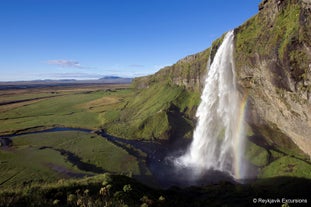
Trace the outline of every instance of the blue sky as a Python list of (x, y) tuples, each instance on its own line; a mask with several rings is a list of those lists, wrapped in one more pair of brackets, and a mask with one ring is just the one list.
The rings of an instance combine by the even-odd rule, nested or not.
[(30, 80), (43, 79), (94, 79), (109, 75), (116, 75), (126, 77), (135, 77), (154, 73), (164, 66), (170, 65), (186, 56), (203, 50), (209, 47), (213, 41), (225, 32), (238, 26), (257, 13), (260, 0), (237, 0), (233, 1), (225, 0), (0, 0), (0, 69), (1, 73), (0, 81)]

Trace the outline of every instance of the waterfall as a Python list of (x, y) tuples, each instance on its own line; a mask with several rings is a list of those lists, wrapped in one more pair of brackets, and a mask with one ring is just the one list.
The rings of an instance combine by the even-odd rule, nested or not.
[(198, 117), (198, 122), (193, 135), (193, 140), (187, 152), (183, 155), (174, 161), (179, 166), (193, 169), (195, 175), (199, 175), (209, 170), (221, 171), (230, 175), (236, 179), (243, 179), (245, 175), (242, 161), (244, 153), (244, 139), (243, 118), (245, 102), (241, 101), (237, 90), (236, 83), (235, 67), (233, 57), (234, 43), (233, 45), (234, 35), (234, 31), (229, 31), (225, 36), (222, 43), (218, 49), (209, 68), (201, 98), (201, 102), (197, 110), (196, 116)]

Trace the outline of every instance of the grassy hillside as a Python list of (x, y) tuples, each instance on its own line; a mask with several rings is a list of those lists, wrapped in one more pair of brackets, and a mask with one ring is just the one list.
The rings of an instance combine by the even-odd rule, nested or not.
[[(153, 84), (143, 90), (136, 90), (132, 97), (126, 98), (126, 103), (118, 108), (114, 108), (110, 112), (103, 116), (104, 123), (103, 124), (105, 130), (112, 134), (127, 138), (136, 138), (151, 139), (155, 138), (160, 139), (169, 139), (173, 134), (181, 137), (189, 135), (189, 134), (192, 129), (192, 123), (189, 117), (193, 110), (197, 105), (199, 101), (197, 93), (193, 92), (191, 93), (183, 87), (169, 84), (169, 83), (162, 82), (161, 84)], [(181, 131), (178, 129), (184, 129)]]

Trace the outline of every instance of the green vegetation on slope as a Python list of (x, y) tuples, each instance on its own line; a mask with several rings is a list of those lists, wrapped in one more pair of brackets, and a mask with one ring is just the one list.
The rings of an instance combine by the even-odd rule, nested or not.
[(266, 149), (257, 145), (250, 141), (247, 141), (246, 148), (245, 156), (248, 161), (252, 164), (256, 166), (261, 167), (267, 165), (269, 162), (269, 151)]
[[(288, 3), (282, 11), (282, 12), (275, 14), (277, 19), (273, 19), (266, 13), (260, 13), (255, 16), (249, 20), (241, 26), (236, 30), (236, 53), (237, 59), (236, 63), (238, 68), (242, 65), (248, 64), (250, 66), (254, 66), (254, 61), (251, 59), (260, 54), (261, 57), (266, 57), (268, 58), (276, 55), (279, 59), (287, 58), (285, 53), (287, 49), (294, 39), (298, 37), (299, 29), (299, 22), (300, 6), (297, 4), (292, 4)], [(277, 52), (274, 48), (278, 48)]]
[(136, 78), (133, 81), (133, 85), (135, 88), (144, 89), (148, 88), (150, 85), (155, 84), (168, 83), (172, 85), (184, 86), (187, 90), (191, 91), (200, 92), (204, 82), (204, 78), (206, 74), (207, 64), (209, 58), (210, 48), (205, 50), (196, 54), (188, 56), (180, 60), (171, 66), (167, 66), (160, 70), (156, 73), (152, 75), (144, 77)]
[[(153, 84), (143, 90), (137, 90), (133, 97), (127, 98), (126, 103), (118, 108), (115, 108), (103, 115), (104, 124), (103, 125), (106, 131), (115, 135), (127, 138), (139, 138), (150, 139), (154, 138), (167, 139), (171, 137), (172, 133), (176, 132), (181, 137), (190, 132), (192, 128), (191, 123), (187, 116), (197, 105), (199, 101), (198, 98), (198, 94), (194, 92), (191, 93), (183, 87), (166, 83), (162, 83), (160, 84)], [(177, 132), (179, 128), (183, 128), (183, 133), (179, 134)]]
[(270, 164), (263, 168), (259, 176), (260, 178), (281, 177), (279, 176), (296, 177), (306, 178), (310, 179), (311, 177), (311, 164), (303, 160), (298, 159), (290, 156), (284, 156), (280, 158), (270, 163)]

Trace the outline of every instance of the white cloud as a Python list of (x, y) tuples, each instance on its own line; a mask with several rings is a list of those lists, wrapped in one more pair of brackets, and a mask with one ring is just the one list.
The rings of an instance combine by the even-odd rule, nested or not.
[(84, 69), (89, 68), (91, 67), (81, 66), (81, 65), (78, 61), (68, 60), (48, 60), (47, 63), (51, 65), (55, 65), (65, 68), (75, 68)]

